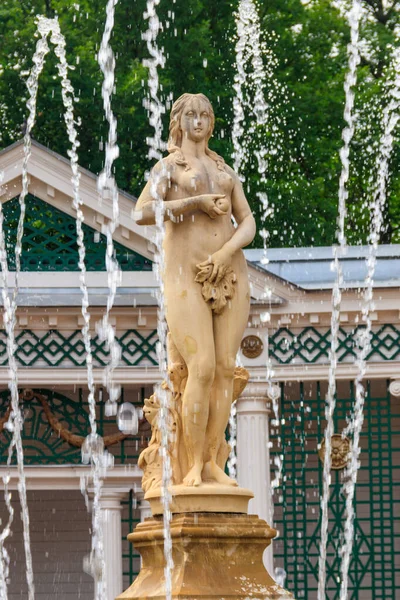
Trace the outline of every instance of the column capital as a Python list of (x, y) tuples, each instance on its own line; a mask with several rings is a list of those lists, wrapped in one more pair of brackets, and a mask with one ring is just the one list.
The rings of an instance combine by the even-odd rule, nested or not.
[(121, 501), (128, 497), (129, 492), (130, 491), (122, 488), (110, 488), (106, 486), (102, 488), (100, 498), (100, 505), (102, 509), (122, 510)]
[(243, 398), (265, 398), (266, 400), (270, 400), (279, 399), (281, 392), (279, 383), (272, 383), (265, 381), (250, 381), (244, 390), (240, 397)]
[(237, 401), (236, 406), (238, 413), (253, 413), (253, 414), (262, 412), (271, 413), (271, 401), (276, 400), (280, 397), (280, 384), (264, 382), (250, 382), (245, 389)]
[(257, 382), (249, 381), (249, 382), (239, 398), (244, 398), (246, 399), (251, 398), (268, 400), (267, 390), (268, 386), (267, 382)]

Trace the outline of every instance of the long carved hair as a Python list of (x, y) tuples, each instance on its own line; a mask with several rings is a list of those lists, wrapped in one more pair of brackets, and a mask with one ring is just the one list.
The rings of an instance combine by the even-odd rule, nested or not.
[(197, 98), (201, 100), (206, 104), (210, 120), (210, 124), (209, 131), (207, 132), (205, 152), (211, 159), (215, 161), (219, 170), (224, 171), (225, 163), (224, 159), (208, 147), (208, 142), (212, 135), (215, 123), (215, 116), (210, 100), (203, 94), (193, 94), (185, 93), (176, 100), (171, 109), (168, 146), (167, 147), (169, 153), (174, 155), (175, 164), (185, 166), (185, 170), (189, 170), (190, 166), (183, 154), (181, 149), (182, 141), (182, 131), (180, 125), (181, 118), (184, 108), (192, 99)]

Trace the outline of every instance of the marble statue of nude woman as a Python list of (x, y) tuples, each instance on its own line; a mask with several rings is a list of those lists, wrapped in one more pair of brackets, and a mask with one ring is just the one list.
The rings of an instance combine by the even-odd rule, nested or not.
[[(174, 344), (187, 365), (188, 375), (182, 399), (182, 415), (183, 437), (188, 459), (188, 471), (182, 481), (188, 486), (199, 486), (204, 481), (214, 481), (220, 484), (237, 485), (217, 463), (217, 456), (224, 439), (232, 401), (235, 360), (248, 319), (250, 300), (247, 267), (242, 249), (253, 240), (256, 230), (255, 222), (237, 174), (207, 145), (213, 133), (215, 118), (210, 101), (202, 94), (184, 94), (174, 104), (171, 111), (168, 150), (169, 154), (155, 165), (136, 205), (135, 219), (138, 224), (150, 225), (155, 223), (156, 202), (162, 200), (164, 204), (165, 231), (164, 246), (165, 258), (164, 287), (167, 324)], [(221, 304), (215, 301), (215, 295), (222, 286)]]

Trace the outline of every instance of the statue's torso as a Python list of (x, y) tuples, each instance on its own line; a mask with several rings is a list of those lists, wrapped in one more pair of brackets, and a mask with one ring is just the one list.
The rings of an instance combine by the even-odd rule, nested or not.
[(173, 162), (169, 163), (170, 168), (171, 182), (169, 190), (166, 196), (166, 206), (168, 206), (168, 201), (192, 197), (204, 194), (225, 194), (229, 207), (227, 215), (221, 216), (211, 219), (207, 214), (200, 210), (183, 215), (183, 220), (176, 223), (168, 221), (166, 225), (165, 249), (167, 261), (172, 257), (174, 263), (179, 260), (182, 268), (188, 267), (195, 271), (195, 265), (205, 260), (212, 254), (221, 248), (232, 236), (234, 232), (234, 228), (231, 218), (232, 212), (231, 199), (234, 183), (232, 176), (225, 170), (218, 169), (217, 164), (208, 156), (205, 160), (191, 160), (190, 169), (186, 170), (184, 166), (177, 165)]

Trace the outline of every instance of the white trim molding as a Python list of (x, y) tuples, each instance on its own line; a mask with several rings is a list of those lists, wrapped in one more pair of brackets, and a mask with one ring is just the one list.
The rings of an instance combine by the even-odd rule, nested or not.
[[(300, 364), (296, 365), (273, 365), (273, 374), (274, 382), (303, 381), (315, 381), (328, 380), (329, 374), (329, 364)], [(400, 371), (400, 361), (381, 361), (383, 362), (369, 363), (368, 362), (365, 379), (392, 379), (396, 377)], [(353, 380), (358, 374), (359, 370), (356, 364), (352, 363), (341, 363), (337, 365), (336, 379), (341, 380)], [(250, 373), (251, 380), (255, 382), (265, 382), (266, 376), (266, 366), (252, 368), (245, 364)]]
[[(27, 490), (76, 490), (81, 488), (81, 477), (90, 477), (90, 467), (77, 465), (50, 465), (48, 466), (25, 466), (24, 469), (26, 480)], [(135, 465), (125, 464), (127, 465), (118, 465), (108, 470), (103, 485), (105, 495), (107, 489), (123, 493), (127, 493), (131, 488), (141, 491), (141, 485), (142, 471)], [(9, 489), (17, 489), (19, 480), (18, 471), (18, 467), (14, 466), (10, 468), (10, 478)], [(3, 477), (7, 475), (8, 471), (7, 467), (0, 467), (0, 489), (4, 489), (3, 481)]]
[[(42, 368), (20, 367), (18, 371), (18, 382), (21, 387), (28, 387), (33, 388), (39, 386), (59, 387), (64, 386), (87, 385), (87, 373), (86, 368), (70, 368), (64, 369), (52, 367)], [(116, 369), (113, 375), (113, 381), (126, 387), (131, 386), (145, 386), (154, 384), (161, 381), (161, 376), (158, 367), (139, 368), (135, 367), (129, 367)], [(93, 370), (94, 382), (97, 385), (103, 385), (104, 369), (97, 368)], [(9, 379), (9, 373), (7, 368), (3, 367), (0, 370), (0, 385), (7, 386)]]

